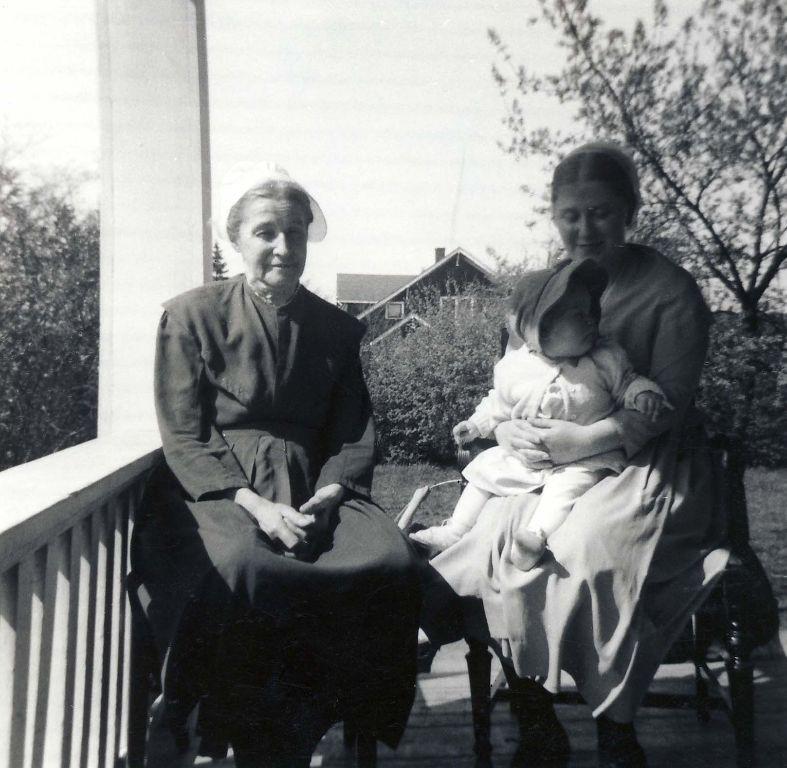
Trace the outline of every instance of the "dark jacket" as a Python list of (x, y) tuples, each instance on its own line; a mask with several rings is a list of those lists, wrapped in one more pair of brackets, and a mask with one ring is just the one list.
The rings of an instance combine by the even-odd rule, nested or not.
[[(374, 427), (368, 394), (363, 380), (358, 353), (364, 329), (361, 323), (302, 287), (286, 306), (278, 308), (263, 303), (249, 288), (243, 276), (193, 289), (166, 303), (158, 334), (155, 373), (156, 408), (166, 461), (188, 497), (195, 501), (235, 488), (250, 487), (271, 500), (300, 504), (322, 486), (338, 482), (357, 494), (368, 497), (374, 454)], [(236, 454), (249, 455), (248, 449), (233, 452), (234, 441), (253, 439), (259, 441), (251, 452), (253, 459), (242, 466)]]

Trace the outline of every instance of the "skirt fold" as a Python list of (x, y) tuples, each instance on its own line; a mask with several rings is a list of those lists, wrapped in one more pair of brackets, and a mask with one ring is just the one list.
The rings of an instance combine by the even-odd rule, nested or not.
[(311, 563), (284, 556), (237, 504), (223, 500), (192, 502), (184, 499), (168, 483), (152, 482), (132, 542), (132, 566), (135, 582), (142, 584), (147, 595), (146, 616), (165, 659), (162, 673), (165, 702), (174, 710), (187, 714), (200, 701), (202, 738), (215, 751), (215, 743), (230, 739), (240, 719), (254, 717), (261, 732), (291, 727), (292, 712), (321, 724), (355, 716), (366, 730), (393, 747), (403, 732), (414, 696), (418, 616), (420, 607), (421, 567), (411, 547), (385, 513), (369, 501), (350, 497), (336, 511), (331, 543)]
[(539, 501), (535, 495), (490, 499), (474, 527), (466, 536), (432, 561), (433, 572), (427, 582), (423, 620), (431, 637), (447, 640), (461, 634), (486, 639), (511, 661), (518, 675), (542, 677), (548, 690), (558, 690), (561, 670), (571, 675), (596, 716), (604, 712), (619, 720), (630, 720), (670, 644), (723, 570), (728, 554), (720, 545), (724, 532), (710, 451), (699, 441), (693, 450), (679, 452), (666, 435), (641, 451), (621, 474), (604, 477), (578, 500), (565, 523), (550, 538), (545, 559), (530, 571), (521, 571), (511, 562), (512, 532), (529, 521)]

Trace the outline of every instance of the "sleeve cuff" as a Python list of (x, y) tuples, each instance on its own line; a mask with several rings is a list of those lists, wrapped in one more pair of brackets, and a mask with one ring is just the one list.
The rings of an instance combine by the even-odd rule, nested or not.
[(198, 500), (202, 501), (211, 500), (227, 500), (234, 501), (234, 495), (242, 488), (248, 488), (251, 490), (248, 485), (240, 486), (237, 485), (232, 487), (223, 489), (213, 490), (203, 493)]
[(228, 477), (221, 481), (212, 481), (209, 486), (195, 486), (185, 489), (195, 501), (215, 500), (225, 495), (227, 491), (250, 487), (246, 479), (240, 480), (236, 477)]
[(666, 431), (671, 426), (674, 416), (673, 412), (663, 416), (656, 422), (651, 422), (648, 418), (636, 411), (630, 410), (619, 410), (608, 417), (614, 425), (620, 439), (627, 458), (630, 459), (644, 447), (650, 440)]
[(346, 467), (342, 467), (335, 463), (329, 462), (323, 468), (315, 484), (315, 491), (332, 484), (338, 484), (357, 495), (370, 498), (371, 494), (372, 466), (361, 472), (348, 472)]
[(371, 477), (367, 482), (366, 478), (340, 478), (320, 477), (315, 486), (315, 491), (332, 484), (339, 484), (349, 491), (356, 495), (367, 499), (371, 498)]
[(472, 416), (468, 419), (478, 430), (481, 438), (487, 438), (492, 434), (499, 422), (487, 417), (480, 417)]

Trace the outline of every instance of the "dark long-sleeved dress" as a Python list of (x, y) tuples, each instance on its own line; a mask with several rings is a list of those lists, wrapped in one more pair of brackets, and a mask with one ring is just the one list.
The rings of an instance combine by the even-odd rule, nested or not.
[[(155, 395), (165, 461), (150, 480), (132, 541), (132, 570), (165, 667), (162, 675), (167, 712), (176, 723), (199, 701), (203, 752), (216, 754), (227, 741), (260, 739), (271, 752), (313, 746), (330, 723), (351, 716), (381, 740), (395, 746), (403, 730), (414, 694), (416, 632), (420, 597), (418, 567), (411, 549), (392, 522), (369, 500), (374, 448), (374, 426), (358, 355), (362, 324), (301, 287), (287, 305), (277, 308), (258, 299), (241, 276), (187, 292), (166, 304), (158, 333), (155, 378)], [(240, 506), (222, 497), (234, 488), (249, 487), (266, 499), (298, 507), (317, 490), (337, 482), (348, 490), (334, 517), (329, 543), (308, 562), (284, 555)]]

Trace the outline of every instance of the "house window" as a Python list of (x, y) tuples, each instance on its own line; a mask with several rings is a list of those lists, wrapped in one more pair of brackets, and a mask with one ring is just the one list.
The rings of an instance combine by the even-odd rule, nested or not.
[(466, 314), (474, 314), (480, 311), (491, 301), (494, 302), (499, 300), (495, 298), (474, 296), (453, 295), (451, 296), (440, 296), (440, 306), (441, 310), (453, 311), (455, 318), (461, 313)]
[(440, 296), (440, 309), (452, 309), (456, 317), (461, 312), (466, 312), (473, 313), (476, 309), (476, 298), (464, 296)]
[(385, 307), (385, 318), (388, 319), (398, 320), (403, 318), (404, 314), (404, 302), (388, 302)]

